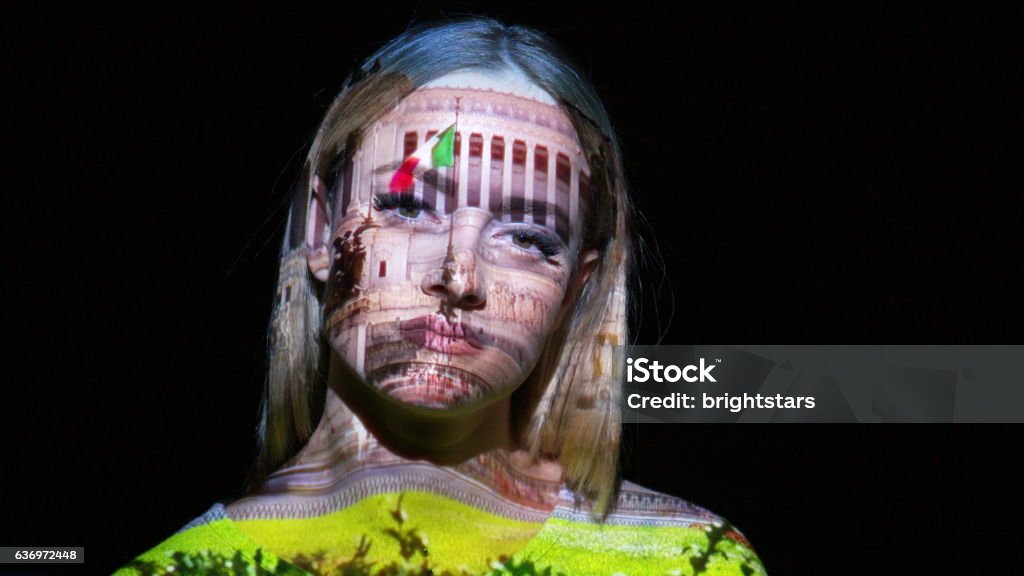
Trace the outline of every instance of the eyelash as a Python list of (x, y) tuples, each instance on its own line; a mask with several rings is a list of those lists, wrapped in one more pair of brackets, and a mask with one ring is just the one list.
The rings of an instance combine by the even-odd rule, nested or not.
[[(428, 212), (433, 209), (411, 195), (389, 193), (387, 194), (375, 194), (373, 197), (373, 205), (375, 210), (380, 211), (397, 211), (402, 209), (411, 210), (418, 210)], [(398, 214), (399, 218), (414, 219), (414, 217), (403, 216)]]

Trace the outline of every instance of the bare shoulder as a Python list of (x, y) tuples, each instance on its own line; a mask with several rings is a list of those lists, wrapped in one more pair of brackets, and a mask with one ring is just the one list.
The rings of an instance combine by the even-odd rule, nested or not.
[(620, 489), (616, 507), (612, 515), (633, 518), (647, 518), (655, 522), (661, 520), (668, 522), (675, 520), (691, 523), (699, 523), (710, 524), (721, 521), (721, 518), (706, 509), (685, 500), (679, 497), (655, 491), (631, 482), (623, 481)]
[[(704, 508), (679, 497), (659, 492), (628, 481), (622, 481), (615, 509), (601, 522), (607, 525), (694, 528), (698, 528), (710, 533), (719, 533), (724, 537), (749, 547), (750, 543), (744, 535), (726, 519)], [(567, 491), (563, 496), (563, 502), (567, 505), (561, 506), (561, 514), (577, 522), (595, 521), (589, 511), (570, 503), (574, 495)]]
[(608, 558), (629, 557), (631, 569), (585, 572), (590, 573), (634, 573), (655, 574), (728, 574), (740, 576), (765, 575), (766, 571), (748, 539), (725, 518), (679, 497), (663, 493), (629, 482), (622, 482), (616, 506), (605, 518), (595, 518), (571, 491), (563, 490), (561, 502), (552, 515), (562, 523), (561, 542), (571, 541), (570, 536), (580, 543), (580, 550), (601, 559), (602, 567), (609, 562)]
[[(612, 512), (604, 519), (604, 523), (644, 525), (703, 524), (714, 524), (724, 520), (708, 510), (675, 496), (658, 492), (628, 481), (623, 481), (619, 491), (617, 501)], [(560, 496), (560, 509), (570, 508), (582, 515), (590, 515), (579, 504), (581, 500), (572, 492), (565, 489)]]
[(612, 515), (621, 518), (641, 518), (655, 525), (705, 525), (709, 534), (716, 534), (750, 548), (752, 546), (743, 533), (726, 519), (704, 508), (678, 497), (658, 492), (631, 482), (624, 481), (620, 489), (617, 507)]

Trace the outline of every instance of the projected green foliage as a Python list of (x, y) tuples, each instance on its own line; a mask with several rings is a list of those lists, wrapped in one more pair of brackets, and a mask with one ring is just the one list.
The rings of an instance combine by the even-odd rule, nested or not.
[[(400, 496), (394, 508), (388, 512), (392, 525), (384, 530), (384, 534), (398, 546), (398, 557), (387, 560), (371, 559), (374, 542), (368, 534), (363, 534), (354, 553), (344, 556), (332, 555), (323, 550), (297, 555), (288, 562), (278, 561), (259, 550), (250, 558), (239, 552), (229, 555), (203, 550), (188, 552), (179, 551), (167, 552), (165, 561), (137, 560), (129, 566), (141, 574), (164, 576), (195, 574), (215, 576), (255, 576), (259, 575), (306, 576), (310, 573), (326, 576), (567, 576), (549, 566), (543, 566), (530, 559), (518, 559), (501, 556), (488, 562), (488, 568), (482, 572), (465, 569), (442, 569), (430, 557), (428, 536), (410, 521)], [(715, 574), (735, 574), (744, 576), (761, 573), (759, 562), (750, 549), (727, 536), (734, 530), (727, 522), (701, 529), (702, 537), (679, 542), (678, 566), (665, 573), (680, 576), (693, 576)], [(600, 563), (600, 554), (590, 560)]]

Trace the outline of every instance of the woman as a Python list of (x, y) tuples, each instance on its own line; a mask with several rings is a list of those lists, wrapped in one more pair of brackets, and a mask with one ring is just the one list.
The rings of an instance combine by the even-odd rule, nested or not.
[(264, 398), (260, 456), (250, 494), (225, 506), (220, 504), (124, 570), (156, 573), (257, 571), (332, 574), (565, 574), (764, 573), (747, 541), (725, 521), (684, 501), (617, 481), (619, 345), (626, 341), (626, 276), (631, 262), (632, 214), (617, 140), (596, 93), (547, 38), (534, 31), (476, 18), (414, 28), (385, 45), (358, 70), (329, 109), (307, 157), (285, 235), (270, 340), (270, 371)]

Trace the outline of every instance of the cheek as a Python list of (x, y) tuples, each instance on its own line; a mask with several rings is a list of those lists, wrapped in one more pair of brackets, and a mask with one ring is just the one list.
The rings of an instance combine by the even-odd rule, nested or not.
[(410, 264), (410, 233), (381, 228), (377, 223), (367, 224), (362, 218), (347, 218), (334, 232), (331, 248), (331, 264), (325, 288), (323, 314), (324, 324), (334, 339), (339, 330), (366, 324), (386, 311), (416, 308), (431, 303), (425, 295), (418, 295), (411, 277), (414, 268)]
[(331, 262), (328, 279), (325, 289), (324, 314), (328, 318), (340, 306), (354, 297), (364, 272), (366, 256), (366, 249), (361, 237), (348, 234), (342, 237), (336, 237), (332, 243), (331, 250)]
[(364, 290), (364, 276), (367, 272), (368, 257), (374, 246), (374, 232), (379, 229), (379, 225), (367, 222), (354, 213), (340, 222), (332, 237), (330, 256), (331, 262), (324, 294), (323, 316), (325, 325), (329, 324), (330, 319), (341, 306), (349, 302)]
[(558, 313), (565, 294), (565, 287), (537, 274), (517, 270), (497, 269), (490, 272), (492, 279), (487, 296), (487, 322), (494, 326), (496, 332), (517, 334), (531, 341), (532, 346), (539, 346), (546, 338)]
[(538, 358), (560, 314), (567, 290), (571, 270), (567, 265), (555, 266), (527, 257), (518, 262), (507, 255), (508, 247), (484, 247), (480, 252), (480, 267), (488, 283), (486, 304), (481, 312), (485, 314), (487, 322), (498, 339), (503, 340), (515, 350), (514, 355), (517, 361), (532, 363)]

